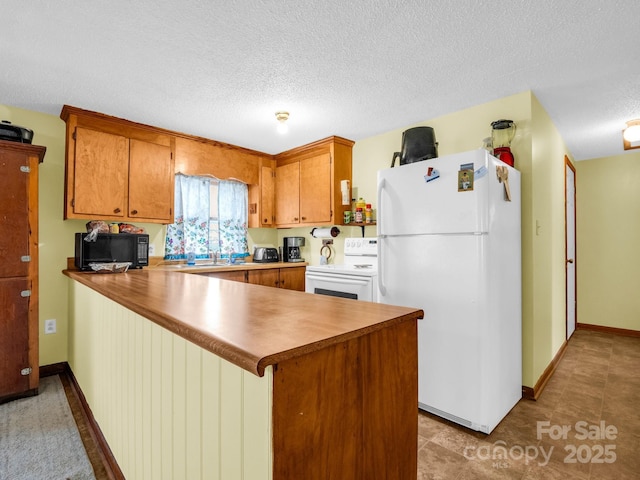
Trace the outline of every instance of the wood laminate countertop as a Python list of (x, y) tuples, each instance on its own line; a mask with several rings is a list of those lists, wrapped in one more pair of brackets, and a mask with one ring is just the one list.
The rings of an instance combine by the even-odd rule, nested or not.
[(209, 351), (259, 376), (263, 376), (265, 367), (346, 341), (395, 324), (423, 317), (423, 310), (326, 296), (283, 289), (223, 280), (197, 275), (183, 275), (184, 270), (172, 271), (157, 268), (128, 271), (120, 274), (102, 274), (65, 270), (63, 274)]

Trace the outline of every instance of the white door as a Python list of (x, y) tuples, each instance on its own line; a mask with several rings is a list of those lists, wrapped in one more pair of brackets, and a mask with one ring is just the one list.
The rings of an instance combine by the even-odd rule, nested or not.
[(575, 179), (575, 170), (569, 159), (565, 157), (566, 183), (565, 195), (566, 215), (566, 286), (566, 338), (569, 339), (575, 330), (577, 313), (576, 304), (576, 209), (575, 200), (576, 196)]

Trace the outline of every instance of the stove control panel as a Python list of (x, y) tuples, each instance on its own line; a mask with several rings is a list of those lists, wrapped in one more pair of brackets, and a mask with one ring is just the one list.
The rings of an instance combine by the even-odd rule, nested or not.
[(377, 237), (363, 238), (356, 238), (346, 238), (344, 246), (344, 256), (377, 256)]

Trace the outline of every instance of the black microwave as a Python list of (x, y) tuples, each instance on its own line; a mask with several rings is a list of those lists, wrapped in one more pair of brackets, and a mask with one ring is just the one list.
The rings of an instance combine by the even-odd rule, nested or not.
[(75, 266), (81, 270), (91, 270), (90, 263), (97, 263), (126, 262), (131, 262), (130, 268), (141, 268), (148, 265), (149, 238), (149, 234), (129, 234), (125, 233), (113, 234), (98, 234), (95, 241), (85, 241), (86, 233), (75, 233)]

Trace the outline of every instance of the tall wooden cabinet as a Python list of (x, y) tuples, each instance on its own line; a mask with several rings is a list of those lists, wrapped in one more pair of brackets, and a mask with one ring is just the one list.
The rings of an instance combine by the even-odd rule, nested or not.
[(2, 231), (0, 238), (0, 331), (0, 402), (37, 393), (39, 378), (38, 341), (38, 166), (43, 160), (46, 149), (40, 146), (4, 141), (0, 141), (0, 216)]

